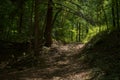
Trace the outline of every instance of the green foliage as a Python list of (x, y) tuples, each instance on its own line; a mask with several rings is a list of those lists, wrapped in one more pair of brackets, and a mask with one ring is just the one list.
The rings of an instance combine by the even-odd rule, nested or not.
[[(3, 48), (4, 49), (3, 54), (8, 53), (11, 55), (15, 53), (20, 51), (20, 55), (26, 51), (21, 51), (19, 50), (24, 50), (25, 45), (27, 42), (27, 49), (29, 48), (33, 50), (33, 45), (31, 39), (35, 39), (33, 40), (37, 42), (36, 43), (34, 47), (36, 50), (38, 47), (38, 53), (39, 51), (39, 47), (43, 46), (42, 40), (44, 43), (45, 37), (51, 37), (51, 33), (52, 34), (52, 38), (58, 41), (61, 41), (65, 43), (78, 42), (89, 43), (91, 44), (86, 46), (91, 48), (86, 50), (89, 51), (85, 53), (93, 53), (93, 55), (88, 54), (80, 58), (81, 61), (85, 59), (91, 64), (95, 64), (93, 65), (99, 67), (107, 72), (112, 73), (113, 71), (113, 74), (111, 74), (104, 79), (107, 80), (111, 79), (111, 75), (115, 80), (119, 79), (120, 74), (119, 70), (116, 66), (120, 67), (119, 53), (120, 51), (120, 38), (119, 40), (120, 34), (119, 35), (120, 25), (119, 27), (120, 19), (120, 7), (120, 0), (53, 0), (52, 5), (50, 11), (51, 15), (47, 14), (47, 10), (49, 9), (48, 4), (48, 0), (38, 0), (38, 4), (36, 8), (34, 1), (36, 0), (1, 0), (0, 3), (0, 40), (4, 42), (5, 40), (5, 48), (3, 43), (1, 42), (0, 44), (3, 45), (1, 49)], [(30, 59), (26, 60), (28, 58), (25, 58), (25, 61), (28, 61), (27, 63), (31, 62), (32, 59)], [(50, 33), (50, 35), (46, 35), (46, 33)], [(48, 28), (46, 30), (46, 23)], [(103, 33), (107, 33), (104, 36)], [(41, 60), (42, 63), (45, 60)], [(116, 70), (110, 70), (114, 68)], [(23, 61), (20, 63), (24, 63), (24, 60)], [(118, 29), (118, 31), (117, 31), (114, 29)], [(18, 45), (13, 45), (13, 44), (17, 44)], [(114, 30), (117, 32), (112, 31)], [(34, 19), (36, 18), (37, 20)], [(24, 46), (19, 46), (22, 45)], [(10, 47), (13, 46), (15, 47)], [(15, 50), (13, 49), (16, 48)], [(11, 56), (9, 57), (12, 58)]]
[(101, 28), (98, 26), (93, 27), (89, 28), (89, 31), (85, 38), (81, 41), (83, 41), (83, 43), (86, 43), (92, 39), (94, 35), (95, 36), (97, 34), (101, 33), (101, 31), (105, 31), (106, 30), (106, 26), (104, 25), (102, 26), (101, 27)]
[[(63, 41), (64, 42), (72, 42), (81, 41), (85, 43), (87, 42), (95, 35), (99, 32), (102, 31), (106, 30), (104, 29), (114, 29), (110, 27), (112, 26), (112, 14), (111, 10), (112, 4), (112, 0), (89, 0), (63, 0), (59, 1), (57, 0), (53, 0), (53, 9), (54, 7), (53, 14), (53, 20), (55, 17), (55, 21), (53, 23), (53, 30), (52, 34), (54, 39)], [(1, 39), (15, 40), (18, 41), (25, 40), (25, 41), (29, 39), (31, 35), (33, 37), (34, 23), (34, 1), (32, 0), (25, 0), (23, 6), (23, 11), (21, 12), (21, 6), (17, 4), (20, 4), (20, 0), (13, 2), (11, 1), (13, 0), (1, 0), (0, 5), (0, 35)], [(40, 19), (39, 20), (39, 25), (40, 23), (39, 29), (40, 33), (40, 37), (43, 36), (46, 22), (47, 4), (47, 0), (43, 1), (41, 1), (41, 3), (39, 7), (40, 14), (39, 15)], [(23, 15), (22, 21), (22, 25), (21, 29), (22, 31), (23, 32), (19, 33), (20, 19), (20, 14), (22, 13)], [(54, 15), (59, 11), (57, 16)]]

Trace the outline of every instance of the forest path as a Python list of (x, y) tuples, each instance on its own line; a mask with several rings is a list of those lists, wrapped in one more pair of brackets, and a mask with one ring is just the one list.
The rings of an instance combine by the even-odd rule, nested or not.
[(45, 47), (44, 46), (43, 51), (40, 52), (43, 53), (41, 56), (44, 57), (45, 61), (47, 65), (47, 67), (42, 68), (42, 69), (38, 67), (35, 67), (26, 69), (19, 71), (12, 71), (8, 73), (4, 72), (0, 77), (3, 80), (87, 80), (91, 79), (91, 75), (90, 75), (92, 72), (92, 70), (88, 68), (89, 67), (85, 64), (83, 64), (77, 56), (80, 52), (84, 46), (84, 44), (76, 43), (77, 44), (74, 43), (74, 44), (59, 45), (53, 44), (54, 45), (50, 48)]

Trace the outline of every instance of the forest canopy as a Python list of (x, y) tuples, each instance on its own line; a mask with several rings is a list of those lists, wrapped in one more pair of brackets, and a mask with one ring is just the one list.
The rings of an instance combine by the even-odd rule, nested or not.
[(85, 43), (89, 41), (93, 36), (102, 31), (108, 30), (106, 31), (108, 32), (112, 30), (120, 28), (119, 24), (120, 22), (119, 17), (120, 19), (120, 1), (118, 0), (59, 0), (61, 1), (55, 0), (6, 0), (1, 0), (0, 5), (0, 34), (1, 40), (3, 40), (13, 42), (27, 42), (32, 44), (36, 52), (38, 48), (44, 45), (50, 47), (54, 40), (59, 41), (60, 41), (64, 43), (68, 43), (77, 42)]
[(0, 0), (0, 79), (6, 80), (10, 79), (21, 80), (29, 80), (36, 79), (40, 78), (40, 80), (71, 80), (120, 80), (120, 22), (120, 0)]

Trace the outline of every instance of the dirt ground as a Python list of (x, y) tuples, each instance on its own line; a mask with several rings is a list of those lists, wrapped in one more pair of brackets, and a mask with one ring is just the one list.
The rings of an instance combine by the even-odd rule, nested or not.
[(0, 79), (3, 80), (92, 80), (94, 73), (95, 75), (94, 71), (99, 69), (90, 69), (87, 64), (83, 63), (82, 62), (77, 56), (80, 52), (84, 46), (84, 44), (79, 43), (73, 44), (59, 45), (53, 44), (51, 48), (43, 47), (43, 50), (39, 53), (42, 53), (42, 55), (40, 56), (44, 57), (45, 61), (47, 65), (47, 67), (42, 68), (42, 69), (37, 66), (34, 65), (34, 67), (28, 68), (26, 68), (22, 70), (9, 70), (9, 73), (8, 71), (4, 71), (1, 73), (0, 74)]

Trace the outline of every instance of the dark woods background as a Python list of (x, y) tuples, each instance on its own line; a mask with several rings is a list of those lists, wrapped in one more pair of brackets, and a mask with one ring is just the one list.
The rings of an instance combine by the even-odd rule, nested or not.
[(9, 53), (9, 54), (13, 53), (16, 54), (14, 52), (10, 52), (10, 50), (15, 51), (19, 51), (19, 53), (27, 52), (31, 52), (31, 49), (34, 53), (36, 57), (40, 49), (44, 46), (50, 47), (54, 41), (59, 41), (63, 43), (80, 42), (84, 43), (89, 41), (91, 38), (93, 36), (100, 32), (104, 31), (109, 32), (112, 30), (117, 29), (119, 30), (120, 26), (120, 1), (118, 0), (59, 0), (61, 1), (55, 0), (1, 0), (0, 3), (0, 48), (2, 53), (0, 53), (0, 54), (7, 55), (4, 53)]

